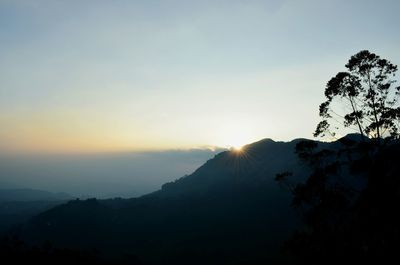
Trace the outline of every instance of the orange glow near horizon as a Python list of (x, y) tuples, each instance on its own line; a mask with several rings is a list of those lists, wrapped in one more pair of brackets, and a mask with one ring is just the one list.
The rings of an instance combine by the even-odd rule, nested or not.
[(198, 129), (203, 127), (202, 121), (197, 121), (190, 127), (185, 127), (181, 124), (165, 122), (161, 124), (147, 123), (140, 121), (128, 123), (125, 115), (100, 116), (85, 112), (59, 110), (51, 113), (47, 112), (14, 113), (7, 116), (5, 113), (0, 114), (0, 123), (3, 129), (0, 133), (0, 149), (7, 153), (93, 153), (166, 150), (177, 149), (208, 148), (233, 148), (239, 152), (242, 146), (263, 138), (260, 131), (258, 135), (254, 134), (256, 127), (243, 118), (229, 119), (217, 118), (225, 122), (205, 131)]

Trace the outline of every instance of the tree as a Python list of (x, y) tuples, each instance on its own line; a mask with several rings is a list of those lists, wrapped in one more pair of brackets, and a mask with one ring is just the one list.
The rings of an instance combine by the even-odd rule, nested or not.
[[(363, 50), (352, 56), (346, 65), (348, 72), (340, 72), (327, 83), (325, 90), (325, 97), (328, 99), (319, 106), (319, 114), (323, 119), (317, 126), (314, 136), (324, 136), (328, 133), (334, 136), (336, 132), (331, 129), (332, 121), (338, 121), (338, 118), (343, 120), (344, 127), (356, 126), (356, 130), (364, 137), (380, 139), (384, 137), (399, 138), (399, 130), (400, 109), (399, 105), (400, 86), (394, 87), (395, 82), (394, 78), (397, 70), (397, 66), (375, 54), (365, 50)], [(338, 126), (333, 129), (340, 129)]]
[[(319, 114), (323, 119), (318, 125), (314, 135), (323, 137), (326, 133), (335, 134), (330, 124), (339, 117), (343, 126), (334, 128), (339, 130), (354, 126), (362, 136), (360, 142), (352, 137), (344, 137), (332, 144), (324, 144), (326, 150), (315, 141), (308, 140), (299, 142), (296, 146), (296, 152), (300, 160), (307, 165), (312, 172), (304, 182), (290, 183), (288, 177), (292, 176), (292, 172), (284, 172), (275, 176), (278, 182), (289, 189), (293, 196), (292, 203), (293, 207), (301, 210), (305, 226), (286, 242), (285, 248), (295, 258), (296, 264), (336, 264), (344, 261), (365, 264), (380, 264), (397, 257), (400, 246), (400, 216), (397, 211), (400, 200), (400, 150), (399, 127), (400, 109), (399, 105), (400, 87), (394, 87), (394, 77), (398, 67), (368, 51), (362, 51), (351, 57), (346, 66), (348, 72), (340, 72), (328, 82), (325, 91), (326, 101), (319, 106)], [(384, 137), (386, 144), (379, 144)]]

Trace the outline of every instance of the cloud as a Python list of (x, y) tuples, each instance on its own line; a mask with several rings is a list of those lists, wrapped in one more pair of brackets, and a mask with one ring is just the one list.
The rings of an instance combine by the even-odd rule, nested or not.
[(137, 196), (157, 190), (166, 182), (174, 180), (192, 172), (198, 167), (224, 149), (216, 148), (212, 149), (201, 149), (158, 151), (94, 154), (46, 155), (42, 154), (28, 155), (0, 155), (0, 183), (6, 183), (8, 188), (30, 188), (46, 190), (56, 192), (67, 192), (75, 196), (94, 196), (98, 197), (129, 196)]

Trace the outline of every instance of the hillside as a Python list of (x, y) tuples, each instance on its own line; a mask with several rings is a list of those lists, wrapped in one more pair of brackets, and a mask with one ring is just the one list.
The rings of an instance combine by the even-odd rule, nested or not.
[(226, 151), (219, 154), (192, 173), (173, 182), (163, 185), (159, 191), (135, 199), (85, 200), (77, 200), (58, 206), (35, 217), (25, 228), (22, 235), (32, 241), (37, 242), (49, 240), (58, 246), (81, 248), (95, 248), (110, 255), (119, 255), (124, 252), (137, 256), (147, 264), (188, 264), (203, 264), (212, 261), (216, 264), (242, 261), (246, 264), (260, 262), (276, 262), (279, 258), (279, 248), (283, 242), (299, 224), (299, 218), (290, 206), (291, 195), (274, 181), (275, 174), (287, 170), (294, 171), (298, 180), (304, 179), (308, 171), (299, 161), (293, 149), (299, 140), (288, 142), (277, 142), (267, 139), (243, 147), (242, 151)]

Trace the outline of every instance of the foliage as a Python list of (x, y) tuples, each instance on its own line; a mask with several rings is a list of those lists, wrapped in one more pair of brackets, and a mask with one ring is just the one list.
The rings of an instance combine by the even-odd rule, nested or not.
[[(277, 181), (286, 185), (292, 193), (292, 206), (301, 211), (304, 221), (305, 227), (292, 236), (286, 243), (284, 249), (293, 255), (297, 264), (336, 264), (344, 261), (371, 264), (378, 264), (396, 258), (400, 245), (400, 220), (398, 212), (398, 206), (400, 202), (400, 146), (398, 131), (399, 107), (398, 108), (399, 86), (394, 92), (392, 86), (394, 81), (390, 79), (398, 68), (392, 64), (369, 51), (362, 51), (351, 57), (347, 65), (349, 72), (340, 72), (328, 82), (324, 93), (328, 100), (320, 105), (319, 113), (325, 119), (318, 124), (315, 135), (324, 135), (330, 128), (331, 109), (333, 100), (338, 99), (349, 102), (351, 109), (344, 117), (344, 128), (356, 124), (362, 137), (356, 139), (352, 134), (339, 140), (337, 145), (328, 149), (321, 148), (316, 141), (304, 141), (297, 144), (296, 152), (300, 160), (311, 169), (311, 173), (303, 183), (291, 184), (288, 178), (292, 174), (285, 172), (276, 176)], [(386, 144), (380, 144), (383, 138)]]
[(372, 138), (379, 138), (389, 136), (393, 138), (399, 137), (399, 129), (400, 109), (399, 104), (400, 86), (394, 87), (395, 82), (394, 78), (397, 70), (397, 66), (375, 54), (365, 50), (363, 50), (351, 57), (346, 66), (348, 72), (340, 72), (327, 83), (325, 90), (325, 97), (328, 99), (319, 106), (319, 115), (323, 119), (317, 126), (314, 136), (324, 136), (328, 133), (334, 136), (336, 132), (331, 129), (331, 123), (338, 118), (342, 120), (344, 127), (356, 126), (360, 134)]

